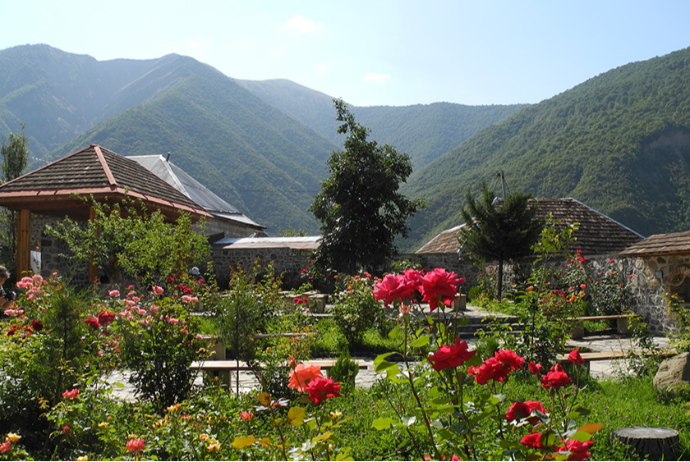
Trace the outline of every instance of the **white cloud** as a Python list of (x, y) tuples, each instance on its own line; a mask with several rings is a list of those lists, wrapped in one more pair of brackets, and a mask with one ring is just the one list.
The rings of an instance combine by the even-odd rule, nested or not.
[(202, 50), (208, 48), (212, 41), (210, 37), (204, 36), (200, 36), (191, 39), (187, 41), (185, 45), (187, 50), (197, 51), (198, 50)]
[(364, 76), (363, 81), (372, 81), (376, 83), (381, 83), (383, 82), (391, 76), (389, 74), (369, 73), (368, 73)]
[(295, 15), (286, 22), (286, 28), (292, 30), (296, 30), (303, 33), (308, 35), (318, 31), (324, 28), (324, 25), (321, 23), (316, 23), (300, 15)]
[(330, 71), (330, 69), (327, 65), (323, 64), (318, 64), (316, 67), (316, 71), (320, 73), (325, 73), (329, 71)]

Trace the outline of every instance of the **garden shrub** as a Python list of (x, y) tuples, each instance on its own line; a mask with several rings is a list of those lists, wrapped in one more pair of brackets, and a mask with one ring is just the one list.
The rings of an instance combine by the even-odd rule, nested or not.
[(98, 382), (101, 367), (111, 369), (113, 358), (100, 356), (104, 351), (108, 351), (112, 340), (92, 331), (84, 323), (90, 303), (90, 292), (77, 293), (55, 276), (45, 281), (39, 274), (32, 277), (24, 277), (17, 285), (24, 291), (19, 296), (13, 309), (5, 310), (8, 319), (0, 324), (0, 434), (10, 431), (21, 431), (27, 444), (43, 444), (47, 437), (47, 422), (43, 416), (45, 410), (55, 406), (62, 398), (62, 392), (90, 379), (95, 387)]
[[(130, 380), (138, 394), (152, 402), (157, 410), (161, 410), (186, 398), (192, 389), (196, 373), (190, 366), (193, 361), (205, 359), (207, 353), (204, 348), (206, 344), (198, 333), (195, 318), (190, 315), (189, 304), (196, 302), (195, 297), (183, 296), (182, 302), (163, 295), (160, 287), (161, 295), (153, 294), (145, 299), (138, 298), (133, 292), (128, 293), (126, 298), (119, 298), (119, 291), (111, 291), (110, 307), (113, 313), (118, 315), (111, 329), (122, 337), (121, 347), (123, 356), (123, 365), (131, 371)], [(93, 328), (100, 328), (94, 324)]]
[(338, 280), (338, 291), (333, 298), (333, 317), (340, 330), (351, 346), (361, 346), (364, 332), (371, 327), (383, 327), (385, 313), (372, 294), (372, 289), (374, 281), (369, 273), (364, 272), (360, 275), (351, 276), (347, 275)]
[(355, 386), (355, 379), (359, 372), (359, 366), (356, 361), (353, 361), (348, 351), (344, 351), (338, 358), (336, 362), (330, 370), (329, 377), (335, 381), (341, 383), (342, 386), (346, 387), (348, 392), (353, 390)]

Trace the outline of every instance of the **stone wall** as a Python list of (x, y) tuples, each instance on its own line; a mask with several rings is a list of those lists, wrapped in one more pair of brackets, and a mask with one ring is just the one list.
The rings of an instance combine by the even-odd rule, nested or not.
[(634, 312), (641, 315), (653, 333), (657, 335), (663, 335), (676, 329), (674, 314), (669, 311), (668, 304), (665, 294), (677, 290), (669, 285), (669, 275), (680, 267), (690, 268), (690, 255), (679, 255), (677, 256), (632, 258), (624, 259), (627, 275), (631, 273), (632, 277), (629, 282), (629, 289)]
[(238, 266), (250, 271), (257, 259), (263, 268), (271, 262), (277, 274), (283, 274), (283, 280), (286, 285), (296, 287), (302, 284), (301, 277), (301, 271), (308, 266), (314, 252), (310, 250), (301, 250), (286, 248), (275, 248), (225, 249), (221, 246), (213, 246), (212, 253), (213, 266), (217, 281), (221, 289), (227, 288), (231, 269)]

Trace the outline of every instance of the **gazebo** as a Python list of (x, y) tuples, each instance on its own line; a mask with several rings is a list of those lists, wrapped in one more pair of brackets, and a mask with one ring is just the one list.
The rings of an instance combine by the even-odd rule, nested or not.
[[(31, 214), (49, 215), (61, 218), (67, 216), (75, 220), (85, 221), (96, 217), (89, 198), (102, 202), (117, 203), (128, 197), (141, 199), (149, 210), (160, 210), (168, 220), (174, 221), (182, 211), (190, 213), (195, 222), (201, 217), (212, 218), (202, 207), (138, 163), (98, 145), (93, 144), (6, 183), (0, 186), (0, 205), (18, 212), (17, 239), (17, 262), (16, 273), (18, 278), (30, 269)], [(89, 264), (89, 281), (97, 277), (97, 268)]]

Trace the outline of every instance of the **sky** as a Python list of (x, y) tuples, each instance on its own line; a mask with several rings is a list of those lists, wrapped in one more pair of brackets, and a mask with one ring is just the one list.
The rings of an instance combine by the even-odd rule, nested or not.
[(171, 53), (189, 56), (210, 65), (232, 78), (254, 80), (287, 79), (355, 105), (386, 105), (395, 106), (449, 102), (471, 105), (538, 103), (606, 71), (631, 62), (642, 61), (690, 46), (690, 1), (686, 0), (519, 0), (507, 1), (485, 0), (398, 0), (303, 1), (293, 0), (163, 0), (0, 0), (0, 50), (23, 44), (47, 44), (70, 53), (90, 55), (100, 61), (115, 59), (155, 59)]

